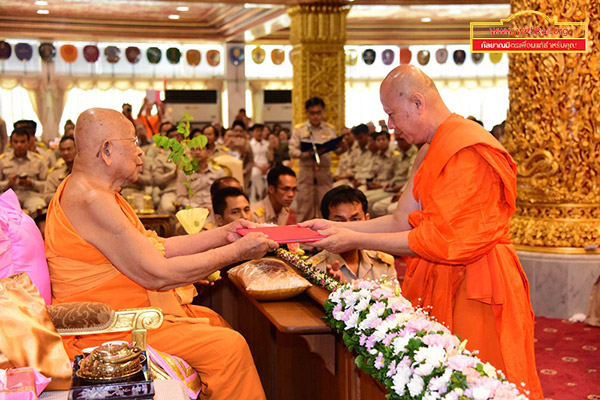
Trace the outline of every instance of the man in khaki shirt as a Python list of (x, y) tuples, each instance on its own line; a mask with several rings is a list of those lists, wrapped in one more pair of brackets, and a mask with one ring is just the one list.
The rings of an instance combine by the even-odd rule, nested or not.
[[(309, 259), (313, 266), (322, 270), (341, 282), (350, 282), (356, 279), (367, 279), (376, 280), (385, 276), (389, 279), (396, 279), (397, 275), (394, 265), (394, 258), (389, 254), (377, 251), (353, 249), (338, 255), (325, 250)], [(345, 185), (334, 188), (325, 195), (321, 204), (321, 210), (323, 217), (330, 220), (344, 222), (368, 220), (369, 216), (365, 211), (368, 207), (366, 196), (359, 190)]]
[(252, 221), (258, 223), (269, 223), (279, 225), (288, 225), (296, 223), (296, 215), (290, 208), (296, 194), (297, 188), (296, 176), (292, 169), (284, 166), (277, 166), (270, 169), (267, 175), (268, 193), (267, 197), (251, 206), (252, 214)]
[[(322, 144), (336, 138), (336, 133), (333, 127), (323, 121), (323, 116), (325, 105), (322, 99), (315, 97), (306, 101), (305, 108), (308, 120), (294, 130), (289, 143), (289, 157), (299, 159), (297, 213), (299, 222), (317, 217), (319, 213), (319, 204), (324, 194), (332, 187), (331, 158), (329, 153), (318, 154), (319, 164), (312, 148), (307, 151), (301, 152), (301, 142), (311, 142), (315, 144)], [(336, 152), (341, 153), (341, 147)]]
[(333, 176), (334, 183), (334, 187), (350, 183), (350, 180), (354, 178), (354, 169), (360, 155), (360, 151), (358, 142), (355, 139), (353, 134), (349, 128), (344, 128), (342, 132), (344, 139), (343, 139), (346, 150), (340, 157), (336, 171)]
[(360, 124), (353, 128), (352, 132), (356, 141), (359, 145), (357, 155), (356, 154), (357, 159), (353, 171), (353, 178), (349, 184), (355, 187), (358, 187), (366, 184), (367, 179), (371, 179), (372, 177), (373, 162), (376, 151), (374, 139), (369, 132), (369, 128), (364, 124)]
[(29, 151), (29, 132), (27, 128), (18, 128), (13, 131), (10, 140), (11, 150), (1, 155), (0, 156), (0, 188), (4, 191), (9, 189), (13, 189), (17, 196), (22, 208), (26, 210), (30, 216), (34, 217), (45, 208), (46, 204), (42, 196), (44, 188), (44, 182), (47, 176), (47, 166), (42, 156)]
[(14, 129), (20, 128), (24, 128), (28, 130), (29, 134), (29, 152), (36, 153), (43, 157), (44, 160), (48, 169), (53, 168), (56, 164), (57, 161), (55, 153), (50, 149), (43, 143), (36, 140), (37, 123), (32, 120), (19, 120), (13, 124)]
[(70, 135), (66, 135), (61, 138), (59, 145), (59, 151), (62, 162), (60, 160), (57, 164), (49, 173), (44, 186), (44, 201), (48, 204), (60, 184), (71, 172), (74, 160), (77, 153), (77, 150), (75, 146), (74, 137)]
[(402, 158), (400, 151), (393, 149), (390, 145), (390, 134), (386, 131), (375, 132), (375, 142), (378, 150), (373, 159), (372, 173), (373, 179), (366, 183), (366, 188), (361, 187), (367, 198), (369, 204), (372, 205), (376, 202), (385, 198), (393, 196), (392, 191), (394, 174), (398, 164)]
[[(176, 191), (178, 174), (176, 165), (172, 162), (167, 160), (169, 152), (161, 148), (157, 148), (157, 151), (151, 166), (151, 172), (153, 185), (158, 189), (158, 210), (162, 212), (171, 213), (175, 213), (175, 203), (177, 199)], [(172, 126), (166, 134), (166, 136), (179, 142), (183, 141), (183, 135)]]
[(189, 184), (195, 195), (190, 198), (188, 189), (184, 183), (188, 177), (181, 171), (179, 171), (176, 188), (177, 200), (183, 207), (189, 206), (194, 207), (202, 207), (207, 208), (212, 211), (212, 203), (210, 191), (210, 187), (215, 180), (225, 175), (223, 170), (217, 165), (209, 161), (209, 153), (207, 148), (202, 149), (196, 148), (191, 151), (191, 156), (199, 160), (199, 170), (189, 177), (192, 179)]

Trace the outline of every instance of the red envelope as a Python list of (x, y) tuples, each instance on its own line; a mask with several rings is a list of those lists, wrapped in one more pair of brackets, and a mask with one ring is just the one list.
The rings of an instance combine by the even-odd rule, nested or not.
[(272, 240), (280, 244), (293, 243), (305, 243), (318, 241), (327, 237), (327, 236), (318, 234), (317, 232), (309, 228), (304, 227), (300, 227), (296, 225), (290, 225), (286, 226), (261, 227), (255, 228), (246, 228), (238, 229), (237, 233), (243, 236), (251, 232), (263, 232)]

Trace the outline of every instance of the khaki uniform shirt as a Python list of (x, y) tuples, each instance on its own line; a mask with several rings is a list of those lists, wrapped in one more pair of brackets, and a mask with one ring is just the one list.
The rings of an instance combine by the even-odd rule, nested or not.
[(14, 192), (25, 191), (33, 191), (41, 194), (44, 192), (45, 180), (47, 176), (48, 170), (45, 159), (40, 155), (33, 152), (27, 151), (26, 156), (22, 158), (17, 158), (14, 154), (14, 150), (8, 152), (0, 155), (0, 189), (5, 188), (10, 178), (14, 175), (20, 176), (27, 175), (32, 181), (32, 187), (13, 187)]
[(354, 142), (352, 146), (344, 153), (340, 157), (337, 170), (336, 171), (335, 176), (340, 176), (349, 174), (354, 172), (355, 166), (361, 153), (358, 143)]
[(359, 146), (359, 150), (357, 162), (355, 166), (355, 180), (365, 180), (373, 177), (372, 173), (375, 154), (368, 150), (368, 148), (362, 149)]
[(399, 163), (402, 158), (402, 154), (398, 151), (391, 149), (393, 148), (388, 147), (385, 152), (381, 153), (377, 153), (373, 159), (373, 177), (381, 183), (384, 183), (392, 180), (393, 179), (397, 164)]
[(276, 214), (270, 200), (268, 196), (262, 200), (251, 205), (252, 221), (258, 223), (269, 223), (279, 225), (287, 225), (289, 217), (290, 212), (288, 207), (282, 207), (279, 214)]
[[(309, 158), (301, 158), (300, 142), (311, 142), (313, 139), (315, 144), (322, 144), (338, 137), (333, 126), (323, 122), (317, 127), (312, 129), (312, 140), (309, 128), (310, 123), (307, 121), (298, 128), (293, 131), (289, 144), (289, 154), (291, 158), (300, 158), (300, 166), (316, 166), (316, 162), (314, 156)], [(320, 166), (326, 168), (331, 166), (331, 157), (329, 153), (320, 154)]]
[(175, 193), (177, 186), (177, 178), (174, 174), (176, 167), (174, 163), (167, 161), (168, 154), (164, 149), (160, 149), (152, 164), (151, 173), (154, 185), (160, 189), (160, 195), (171, 192)]
[(43, 195), (45, 202), (48, 204), (60, 184), (71, 172), (68, 168), (66, 164), (61, 165), (56, 167), (50, 171), (46, 180), (45, 183)]
[(418, 150), (416, 146), (412, 145), (406, 152), (401, 152), (401, 159), (397, 163), (394, 170), (394, 174), (393, 181), (394, 185), (407, 182), (409, 178), (412, 165), (414, 162)]
[(326, 265), (332, 265), (334, 261), (339, 261), (340, 265), (340, 270), (345, 281), (350, 282), (357, 279), (363, 279), (376, 280), (382, 278), (383, 275), (386, 275), (388, 279), (398, 279), (394, 265), (394, 258), (389, 254), (382, 252), (371, 250), (359, 250), (359, 262), (358, 273), (354, 274), (346, 265), (345, 261), (340, 255), (324, 250), (309, 259), (313, 266), (323, 271), (326, 271)]
[(209, 164), (206, 169), (195, 173), (190, 177), (194, 179), (190, 183), (192, 190), (196, 193), (196, 197), (191, 199), (191, 205), (188, 193), (188, 189), (183, 183), (187, 177), (182, 171), (179, 172), (176, 186), (177, 200), (182, 206), (201, 207), (212, 209), (212, 203), (210, 193), (210, 186), (215, 180), (225, 175), (223, 170)]
[(38, 143), (37, 142), (36, 145), (35, 153), (40, 154), (38, 155), (42, 156), (46, 163), (47, 168), (49, 169), (53, 168), (56, 164), (57, 163), (57, 159), (55, 154), (54, 151), (46, 147), (42, 146)]

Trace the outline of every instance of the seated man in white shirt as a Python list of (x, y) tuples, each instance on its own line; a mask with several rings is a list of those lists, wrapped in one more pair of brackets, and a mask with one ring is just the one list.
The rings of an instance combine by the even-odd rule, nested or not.
[[(393, 256), (379, 251), (353, 249), (341, 254), (335, 254), (325, 250), (309, 259), (313, 266), (322, 270), (341, 282), (350, 282), (357, 279), (365, 279), (376, 280), (385, 276), (389, 279), (397, 279)], [(343, 185), (332, 189), (324, 195), (320, 206), (323, 217), (328, 220), (343, 222), (369, 220), (369, 214), (365, 211), (369, 209), (366, 196), (358, 189)]]
[(257, 124), (250, 129), (252, 137), (250, 141), (250, 146), (252, 150), (254, 159), (254, 164), (252, 169), (251, 182), (251, 192), (250, 196), (251, 202), (256, 202), (263, 198), (265, 194), (265, 178), (270, 166), (269, 157), (269, 142), (262, 137), (263, 125)]

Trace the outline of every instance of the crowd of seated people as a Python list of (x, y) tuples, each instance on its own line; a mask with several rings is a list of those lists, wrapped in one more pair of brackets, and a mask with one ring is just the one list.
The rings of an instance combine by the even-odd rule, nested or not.
[[(255, 124), (241, 111), (228, 129), (217, 123), (193, 128), (189, 138), (202, 134), (207, 138), (207, 145), (202, 149), (194, 149), (191, 155), (198, 160), (199, 169), (186, 184), (186, 177), (168, 158), (170, 152), (156, 146), (152, 141), (153, 132), (182, 142), (184, 136), (177, 130), (176, 121), (165, 121), (161, 107), (156, 115), (151, 115), (152, 107), (145, 102), (137, 119), (133, 118), (130, 104), (124, 104), (122, 112), (134, 124), (144, 164), (137, 182), (124, 185), (120, 192), (139, 213), (144, 209), (144, 196), (152, 198), (152, 207), (157, 213), (172, 214), (187, 206), (208, 208), (210, 213), (205, 230), (223, 224), (231, 213), (249, 218), (255, 222), (282, 225), (296, 223), (295, 200), (298, 187), (288, 149), (290, 130), (278, 124), (273, 125)], [(392, 213), (407, 181), (418, 148), (396, 138), (388, 132), (384, 121), (380, 121), (378, 129), (372, 122), (342, 129), (344, 151), (333, 169), (334, 187), (346, 185), (357, 189), (366, 196), (368, 208), (363, 211), (373, 218)], [(32, 120), (20, 120), (15, 123), (4, 153), (0, 155), (0, 186), (2, 190), (13, 189), (17, 195), (23, 209), (42, 225), (46, 207), (58, 186), (70, 172), (76, 152), (73, 134), (75, 127), (70, 119), (65, 126), (63, 135), (55, 150), (36, 139), (38, 125)], [(215, 208), (215, 182), (234, 182), (238, 189), (236, 202), (226, 195), (227, 204)], [(237, 159), (243, 167), (243, 176), (232, 177), (227, 167), (217, 162), (223, 155)], [(196, 195), (189, 196), (188, 184)], [(232, 186), (225, 183), (222, 188)]]

